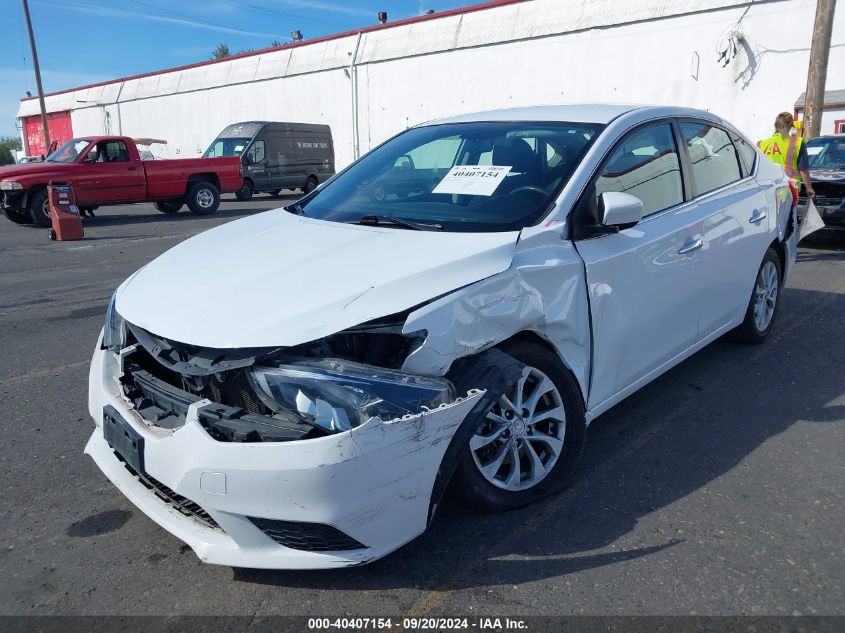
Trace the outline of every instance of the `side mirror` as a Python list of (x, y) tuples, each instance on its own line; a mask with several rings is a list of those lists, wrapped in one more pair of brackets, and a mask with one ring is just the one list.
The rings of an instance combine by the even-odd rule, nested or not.
[(636, 224), (642, 219), (643, 203), (640, 199), (630, 194), (619, 192), (604, 192), (599, 199), (599, 220), (601, 225), (608, 227), (628, 228)]
[(243, 165), (248, 166), (252, 164), (252, 162), (249, 155), (244, 154), (242, 157), (242, 161)]

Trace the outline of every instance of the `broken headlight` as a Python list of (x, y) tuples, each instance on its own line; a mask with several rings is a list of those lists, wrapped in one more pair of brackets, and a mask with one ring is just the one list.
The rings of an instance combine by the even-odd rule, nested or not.
[(102, 349), (108, 349), (118, 353), (124, 346), (126, 338), (126, 327), (124, 319), (118, 314), (115, 307), (116, 297), (116, 293), (113, 294), (108, 306), (103, 331)]
[(248, 372), (249, 380), (258, 396), (269, 408), (278, 413), (290, 413), (325, 431), (338, 432), (348, 430), (376, 417), (386, 421), (409, 414), (416, 414), (454, 400), (454, 388), (448, 380), (414, 375), (337, 359), (295, 360), (272, 366), (255, 366)]

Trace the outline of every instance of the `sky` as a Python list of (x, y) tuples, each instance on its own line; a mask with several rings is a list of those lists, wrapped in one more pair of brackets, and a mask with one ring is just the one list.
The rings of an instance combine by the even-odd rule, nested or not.
[[(478, 1), (442, 0), (29, 0), (44, 89), (47, 93), (78, 86), (206, 60), (218, 43), (226, 43), (232, 52), (268, 47), (273, 40), (289, 42), (291, 32), (298, 29), (306, 39), (326, 35), (377, 23), (377, 12), (386, 11), (391, 21), (423, 14), (427, 9), (444, 10), (474, 4)], [(3, 17), (4, 37), (0, 38), (0, 136), (19, 136), (16, 119), (20, 99), (28, 91), (37, 93), (21, 0), (0, 0), (0, 13)]]

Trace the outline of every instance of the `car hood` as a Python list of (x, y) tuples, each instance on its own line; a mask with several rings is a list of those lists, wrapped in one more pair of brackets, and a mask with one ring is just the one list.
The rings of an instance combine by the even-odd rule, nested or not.
[(292, 346), (315, 340), (364, 322), (405, 310), (509, 268), (519, 233), (453, 233), (353, 225), (307, 219), (278, 209), (220, 226), (196, 236), (167, 251), (124, 282), (116, 294), (116, 311), (126, 320), (154, 334), (175, 341), (212, 348)]
[(25, 176), (56, 171), (66, 171), (73, 168), (73, 164), (65, 163), (54, 163), (38, 162), (40, 163), (31, 163), (19, 164), (2, 167), (0, 167), (0, 180), (8, 180), (14, 177)]

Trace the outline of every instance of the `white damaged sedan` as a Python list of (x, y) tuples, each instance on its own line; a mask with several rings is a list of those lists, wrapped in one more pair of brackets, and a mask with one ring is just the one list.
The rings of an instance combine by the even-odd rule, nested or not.
[(384, 556), (425, 531), (447, 487), (478, 508), (500, 510), (518, 507), (561, 490), (574, 476), (590, 420), (729, 330), (753, 344), (768, 336), (797, 250), (793, 197), (782, 169), (769, 162), (732, 126), (710, 113), (680, 108), (595, 105), (527, 108), (463, 116), (411, 128), (382, 144), (296, 204), (217, 227), (182, 243), (139, 270), (115, 291), (90, 370), (89, 405), (96, 427), (85, 449), (109, 479), (141, 510), (210, 563), (244, 567), (303, 569), (358, 565)]

